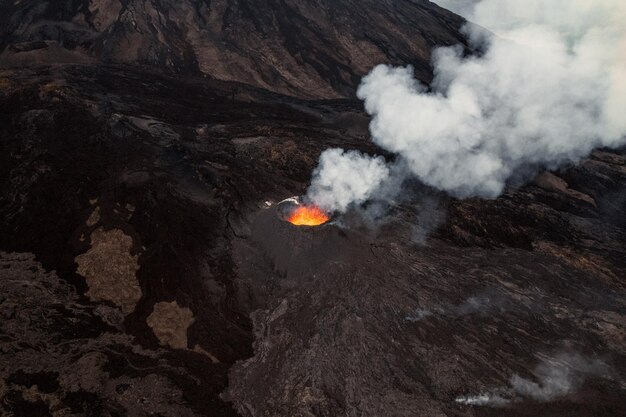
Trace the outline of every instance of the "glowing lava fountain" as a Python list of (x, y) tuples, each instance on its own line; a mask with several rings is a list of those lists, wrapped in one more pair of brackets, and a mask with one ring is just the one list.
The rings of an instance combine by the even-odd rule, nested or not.
[(328, 214), (318, 207), (313, 205), (298, 205), (288, 217), (287, 221), (295, 225), (302, 226), (317, 226), (326, 223), (330, 218)]

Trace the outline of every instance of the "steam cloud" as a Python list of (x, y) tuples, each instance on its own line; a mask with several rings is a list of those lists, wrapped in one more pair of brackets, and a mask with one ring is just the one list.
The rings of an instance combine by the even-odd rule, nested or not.
[(582, 384), (587, 376), (608, 374), (609, 368), (605, 363), (598, 359), (588, 360), (578, 354), (562, 354), (550, 361), (544, 360), (533, 372), (536, 378), (536, 381), (531, 380), (515, 375), (511, 378), (509, 382), (513, 391), (519, 395), (539, 401), (549, 401), (568, 394), (579, 388)]
[(500, 407), (512, 402), (528, 399), (543, 402), (551, 401), (558, 398), (575, 392), (588, 376), (601, 376), (610, 377), (611, 370), (604, 362), (598, 359), (588, 359), (577, 353), (561, 353), (552, 358), (544, 358), (541, 362), (533, 371), (534, 379), (523, 378), (516, 374), (510, 378), (508, 387), (496, 389), (494, 392), (471, 396), (461, 396), (456, 398), (456, 402), (468, 405)]
[(308, 190), (308, 197), (320, 207), (330, 210), (335, 210), (343, 212), (353, 203), (359, 204), (365, 202), (370, 196), (389, 176), (390, 171), (382, 157), (373, 158), (356, 151), (346, 151), (336, 148), (326, 150), (321, 154), (318, 166), (313, 174), (315, 179)]
[[(619, 0), (485, 0), (465, 3), (474, 9), (466, 17), (493, 31), (495, 36), (472, 24), (466, 25), (465, 30), (472, 44), (482, 55), (464, 56), (461, 47), (439, 48), (433, 52), (434, 80), (429, 89), (414, 79), (412, 67), (395, 68), (380, 64), (364, 77), (356, 95), (364, 101), (366, 110), (372, 117), (370, 129), (374, 142), (384, 149), (397, 154), (396, 163), (406, 167), (399, 175), (417, 178), (424, 183), (460, 198), (475, 196), (493, 198), (501, 194), (508, 180), (523, 169), (554, 168), (585, 156), (596, 147), (617, 147), (626, 143), (626, 25), (626, 2)], [(386, 169), (382, 159), (332, 148), (324, 153), (314, 174), (308, 194), (313, 201), (329, 210), (346, 211), (353, 203), (358, 204), (378, 195), (393, 170)]]

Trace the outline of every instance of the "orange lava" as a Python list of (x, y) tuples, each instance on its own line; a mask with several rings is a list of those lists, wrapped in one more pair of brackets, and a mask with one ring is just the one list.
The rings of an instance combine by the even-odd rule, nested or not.
[(287, 220), (291, 223), (295, 225), (302, 226), (317, 226), (325, 223), (331, 218), (323, 210), (316, 206), (308, 205), (301, 205), (296, 207)]

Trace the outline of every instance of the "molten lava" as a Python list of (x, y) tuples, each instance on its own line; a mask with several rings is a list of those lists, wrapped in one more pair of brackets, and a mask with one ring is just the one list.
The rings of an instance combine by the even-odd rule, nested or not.
[(312, 205), (299, 205), (292, 212), (287, 219), (291, 224), (302, 226), (300, 225), (309, 226), (317, 226), (325, 223), (331, 218), (323, 210), (316, 206)]

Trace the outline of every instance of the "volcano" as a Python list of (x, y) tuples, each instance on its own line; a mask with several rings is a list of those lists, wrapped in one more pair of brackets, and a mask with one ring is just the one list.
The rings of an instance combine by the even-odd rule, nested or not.
[[(455, 199), (417, 183), (381, 217), (374, 202), (358, 213), (321, 213), (304, 203), (321, 227), (296, 227), (279, 214), (277, 202), (291, 195), (305, 195), (321, 152), (333, 146), (389, 157), (369, 140), (368, 117), (354, 95), (361, 76), (377, 63), (412, 64), (419, 80), (431, 81), (430, 52), (434, 45), (464, 44), (463, 19), (425, 0), (283, 0), (81, 1), (2, 0), (0, 8), (0, 414), (11, 416), (402, 416), (624, 416), (626, 245), (626, 150), (601, 149), (565, 169), (543, 172), (493, 199)], [(558, 397), (502, 394), (514, 382), (528, 391), (545, 385), (546, 375), (563, 378)], [(493, 393), (505, 396), (497, 407), (476, 404)], [(425, 202), (433, 200), (442, 216), (431, 215)], [(426, 236), (420, 245), (413, 237), (420, 233)]]

